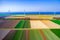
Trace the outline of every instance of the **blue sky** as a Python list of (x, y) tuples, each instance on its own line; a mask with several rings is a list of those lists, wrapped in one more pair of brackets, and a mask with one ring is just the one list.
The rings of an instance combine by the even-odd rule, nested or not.
[(40, 11), (44, 12), (53, 11), (60, 11), (60, 7), (59, 3), (60, 5), (60, 0), (0, 0), (0, 12), (8, 12), (9, 8), (11, 12), (16, 12), (25, 11), (23, 10), (28, 11)]

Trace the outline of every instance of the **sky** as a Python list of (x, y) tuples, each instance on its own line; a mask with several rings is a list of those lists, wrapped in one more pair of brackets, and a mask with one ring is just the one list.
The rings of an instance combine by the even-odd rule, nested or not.
[(60, 5), (60, 0), (0, 0), (0, 12), (8, 12), (9, 9), (11, 12), (22, 12), (23, 10), (23, 13), (25, 9), (26, 12), (30, 11), (34, 11), (47, 12), (51, 12), (52, 11), (53, 12), (60, 11), (60, 7), (59, 3)]

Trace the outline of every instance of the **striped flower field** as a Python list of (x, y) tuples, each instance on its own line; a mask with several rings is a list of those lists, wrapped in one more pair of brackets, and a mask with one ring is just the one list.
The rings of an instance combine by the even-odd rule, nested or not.
[(0, 20), (0, 28), (28, 28), (33, 29), (37, 29), (48, 28), (46, 29), (53, 28), (60, 28), (60, 20)]
[(60, 40), (60, 29), (40, 29), (38, 30), (0, 30), (0, 40)]
[[(12, 18), (10, 21), (10, 19), (8, 20), (9, 19), (5, 20), (0, 20), (0, 40), (60, 40), (60, 20), (55, 19), (47, 20), (43, 19), (45, 20), (39, 20), (41, 19), (37, 20), (31, 20), (28, 18), (30, 20), (24, 19), (26, 20), (20, 19), (16, 20)], [(49, 18), (51, 17), (46, 17)], [(42, 17), (41, 16), (41, 18), (42, 18)], [(43, 18), (44, 18), (44, 17), (43, 16)]]

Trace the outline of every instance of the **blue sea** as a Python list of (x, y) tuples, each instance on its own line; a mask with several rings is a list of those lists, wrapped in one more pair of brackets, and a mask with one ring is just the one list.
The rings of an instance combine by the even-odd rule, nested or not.
[(53, 14), (57, 15), (60, 15), (60, 12), (0, 12), (0, 18), (1, 16), (5, 16), (16, 15), (55, 15)]

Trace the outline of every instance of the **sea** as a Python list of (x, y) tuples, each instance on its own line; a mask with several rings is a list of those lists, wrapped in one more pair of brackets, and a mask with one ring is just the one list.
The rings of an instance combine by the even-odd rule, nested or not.
[(60, 15), (60, 12), (0, 12), (0, 17), (8, 16), (15, 15)]

